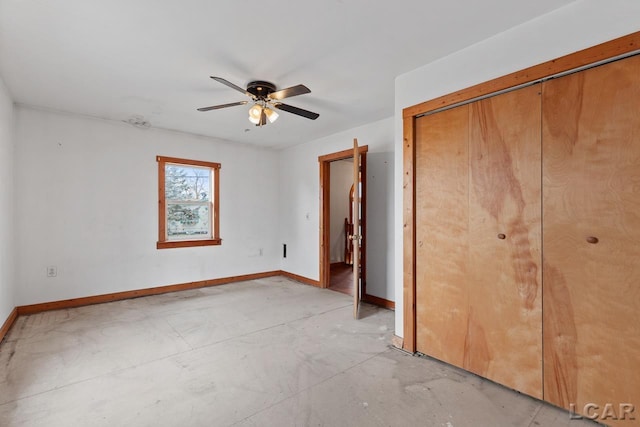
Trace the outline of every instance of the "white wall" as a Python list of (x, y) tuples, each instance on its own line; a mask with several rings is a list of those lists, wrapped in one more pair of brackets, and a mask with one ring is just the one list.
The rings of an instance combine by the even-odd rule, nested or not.
[(367, 260), (366, 266), (367, 270), (367, 294), (382, 297), (391, 301), (395, 301), (394, 264), (394, 231), (393, 227), (394, 219), (394, 153), (389, 151), (381, 152), (368, 152), (367, 159)]
[[(280, 251), (277, 230), (278, 216), (278, 186), (277, 153), (207, 138), (156, 129), (143, 130), (122, 123), (16, 107), (16, 168), (15, 173), (17, 249), (17, 304), (21, 305), (238, 275), (279, 269)], [(221, 162), (220, 182), (221, 188), (220, 226), (223, 245), (157, 250), (157, 155)], [(50, 265), (58, 266), (57, 278), (46, 278), (46, 268)]]
[(14, 202), (13, 198), (14, 172), (14, 109), (13, 102), (1, 78), (0, 79), (0, 326), (4, 323), (15, 306), (14, 257)]
[(636, 0), (582, 0), (507, 31), (432, 63), (398, 77), (395, 84), (395, 218), (395, 257), (396, 335), (403, 336), (403, 315), (402, 298), (403, 294), (402, 245), (402, 109), (425, 101), (583, 49), (640, 30), (640, 2)]
[[(393, 241), (393, 215), (390, 215), (393, 198), (393, 164), (390, 160), (393, 156), (393, 117), (283, 150), (280, 154), (280, 242), (287, 244), (287, 258), (281, 259), (281, 269), (296, 274), (319, 281), (319, 169), (318, 156), (353, 148), (353, 138), (357, 138), (360, 145), (368, 145), (368, 205), (367, 218), (368, 236), (375, 234), (385, 241), (389, 242)], [(370, 236), (367, 243), (367, 293), (393, 301), (394, 297), (392, 253), (393, 248), (372, 245), (373, 241)], [(388, 210), (376, 210), (370, 206), (388, 206)], [(370, 178), (372, 173), (376, 173), (377, 179)]]
[(344, 219), (349, 217), (350, 203), (349, 197), (351, 188), (353, 184), (353, 160), (349, 158), (349, 161), (338, 161), (330, 163), (330, 262), (345, 262), (345, 234)]

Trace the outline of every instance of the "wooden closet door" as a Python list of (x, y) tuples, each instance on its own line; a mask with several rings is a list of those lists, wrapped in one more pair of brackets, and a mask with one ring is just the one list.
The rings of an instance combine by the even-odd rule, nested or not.
[(468, 132), (469, 106), (464, 106), (416, 119), (415, 171), (416, 212), (416, 347), (418, 351), (457, 366), (463, 366), (468, 314), (467, 268), (468, 256)]
[(588, 403), (598, 405), (596, 412), (601, 414), (608, 403), (615, 409), (617, 419), (621, 417), (620, 404), (636, 404), (635, 421), (617, 421), (610, 416), (599, 421), (614, 425), (640, 425), (640, 256), (640, 55), (546, 82), (543, 87), (544, 269), (544, 399), (559, 406), (581, 412)]
[(470, 133), (469, 239), (468, 290), (470, 303), (466, 328), (464, 368), (482, 376), (535, 397), (542, 398), (542, 283), (541, 260), (541, 110), (540, 85), (535, 85), (472, 103)]

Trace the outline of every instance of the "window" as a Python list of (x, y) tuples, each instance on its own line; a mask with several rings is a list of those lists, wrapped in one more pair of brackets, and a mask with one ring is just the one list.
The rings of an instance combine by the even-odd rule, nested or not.
[(157, 156), (158, 167), (159, 197), (159, 236), (157, 244), (158, 249), (195, 246), (220, 245), (221, 241), (219, 234), (219, 176), (220, 164), (216, 163)]

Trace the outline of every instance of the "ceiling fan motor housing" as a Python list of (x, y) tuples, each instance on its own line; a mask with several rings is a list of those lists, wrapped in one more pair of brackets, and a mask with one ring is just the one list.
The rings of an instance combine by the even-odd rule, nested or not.
[(264, 99), (270, 94), (276, 91), (276, 86), (272, 83), (264, 81), (251, 81), (247, 86), (247, 92), (248, 92), (255, 96), (259, 99)]

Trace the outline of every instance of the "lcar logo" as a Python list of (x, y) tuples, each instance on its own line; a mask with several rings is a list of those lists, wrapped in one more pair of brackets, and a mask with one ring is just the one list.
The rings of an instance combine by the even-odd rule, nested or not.
[(577, 408), (575, 403), (570, 403), (570, 419), (580, 419), (584, 418), (601, 421), (614, 420), (635, 420), (635, 405), (628, 403), (619, 403), (617, 406), (611, 403), (607, 403), (602, 406), (595, 403), (586, 403), (579, 415), (576, 410)]

